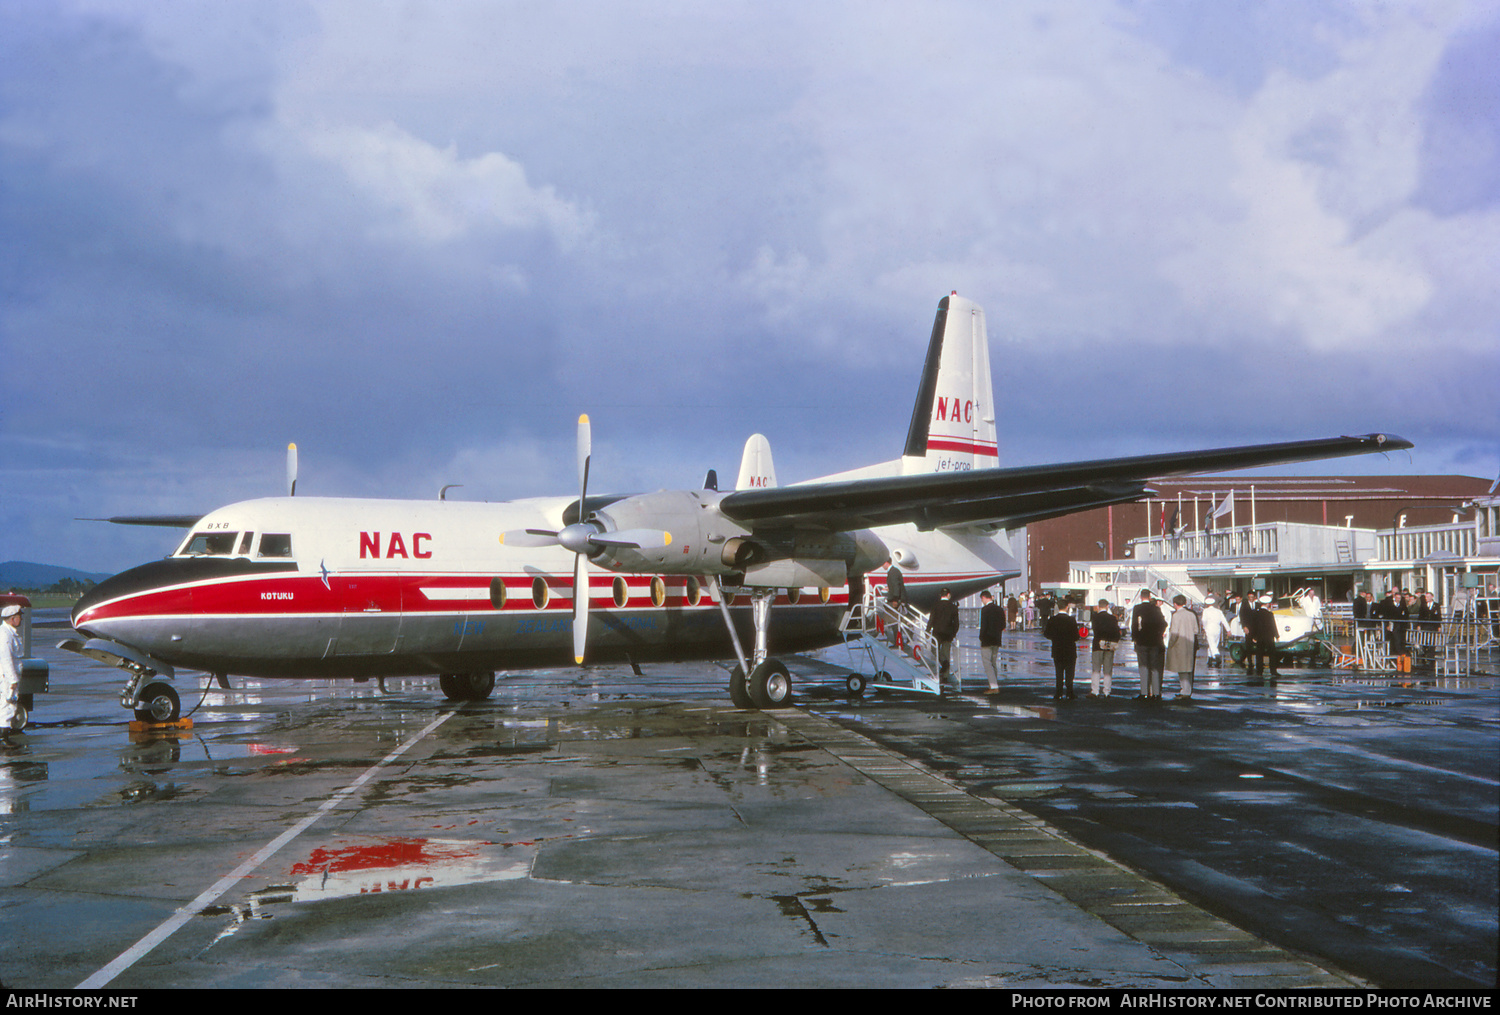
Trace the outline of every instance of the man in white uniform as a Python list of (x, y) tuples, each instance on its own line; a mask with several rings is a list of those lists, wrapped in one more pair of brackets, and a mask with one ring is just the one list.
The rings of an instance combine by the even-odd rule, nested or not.
[(23, 649), (20, 631), (21, 617), (21, 607), (12, 605), (0, 610), (0, 656), (0, 734), (8, 737), (18, 716), (18, 701)]
[(1207, 665), (1217, 667), (1221, 665), (1220, 651), (1224, 636), (1229, 633), (1229, 625), (1223, 612), (1218, 608), (1215, 597), (1211, 595), (1205, 598), (1205, 606), (1202, 612), (1201, 622), (1206, 644)]

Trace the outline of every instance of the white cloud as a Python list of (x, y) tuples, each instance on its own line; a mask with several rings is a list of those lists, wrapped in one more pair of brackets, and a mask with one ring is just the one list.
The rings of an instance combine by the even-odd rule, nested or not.
[(588, 216), (547, 186), (532, 187), (521, 164), (496, 151), (469, 158), (460, 157), (454, 144), (440, 149), (390, 123), (371, 128), (350, 125), (302, 129), (299, 136), (310, 152), (336, 165), (385, 214), (384, 231), (400, 231), (425, 242), (444, 243), (489, 230), (543, 230), (565, 249), (577, 244), (588, 228)]

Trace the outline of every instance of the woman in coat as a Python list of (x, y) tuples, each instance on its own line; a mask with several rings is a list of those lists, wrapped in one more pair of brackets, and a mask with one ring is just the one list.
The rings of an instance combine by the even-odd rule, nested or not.
[(1196, 643), (1200, 628), (1197, 617), (1187, 606), (1187, 598), (1180, 594), (1173, 598), (1174, 611), (1169, 625), (1165, 664), (1165, 669), (1178, 673), (1180, 686), (1179, 698), (1191, 698), (1193, 690), (1193, 673), (1195, 665)]

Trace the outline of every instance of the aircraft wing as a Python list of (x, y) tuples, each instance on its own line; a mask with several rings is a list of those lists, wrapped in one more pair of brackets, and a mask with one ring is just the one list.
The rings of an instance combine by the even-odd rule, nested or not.
[(1149, 494), (1146, 483), (1152, 478), (1249, 468), (1411, 448), (1413, 443), (1390, 434), (1364, 435), (1038, 466), (910, 475), (730, 492), (719, 503), (719, 510), (729, 518), (755, 528), (810, 527), (845, 530), (911, 522), (924, 531), (944, 526), (989, 523), (1011, 527), (1104, 505), (1134, 501)]

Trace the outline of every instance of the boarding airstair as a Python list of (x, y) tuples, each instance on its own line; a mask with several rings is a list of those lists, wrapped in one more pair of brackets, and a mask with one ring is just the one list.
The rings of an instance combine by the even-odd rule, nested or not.
[[(850, 693), (861, 694), (867, 688), (940, 696), (943, 691), (938, 666), (938, 648), (936, 639), (926, 631), (928, 615), (908, 604), (892, 604), (874, 587), (867, 585), (860, 609), (846, 614), (841, 625), (846, 644), (852, 652), (863, 655), (868, 662), (870, 677), (856, 671), (847, 678)], [(955, 654), (951, 679), (956, 684), (959, 679)]]

